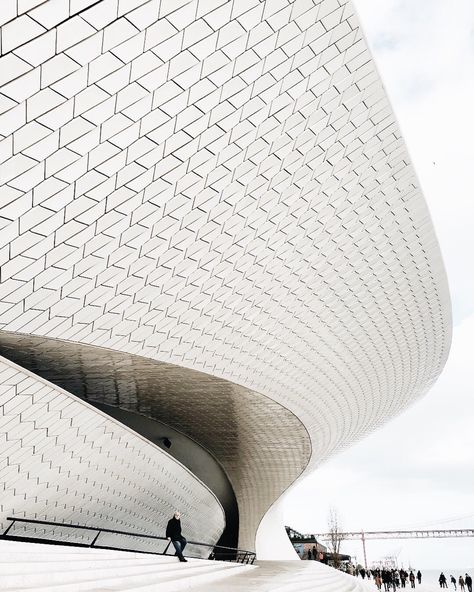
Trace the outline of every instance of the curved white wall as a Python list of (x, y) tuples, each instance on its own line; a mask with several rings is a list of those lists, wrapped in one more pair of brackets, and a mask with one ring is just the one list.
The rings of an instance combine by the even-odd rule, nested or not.
[[(105, 0), (93, 7), (90, 0), (57, 9), (50, 0), (19, 15), (12, 11), (2, 29), (2, 155), (0, 329), (101, 346), (200, 371), (264, 395), (293, 413), (307, 429), (313, 450), (309, 469), (393, 416), (428, 389), (444, 366), (449, 347), (451, 326), (449, 297), (443, 266), (427, 209), (393, 114), (349, 1), (325, 0), (222, 2), (218, 0), (142, 1)], [(258, 521), (274, 499), (272, 471), (255, 481), (243, 458), (236, 487), (245, 492), (246, 516), (259, 501), (261, 507), (241, 529), (241, 545), (253, 546)], [(275, 461), (273, 474), (289, 482), (295, 478)], [(278, 447), (258, 450), (271, 463)], [(245, 408), (237, 413), (245, 433)]]
[[(184, 533), (188, 539), (212, 544), (219, 539), (225, 523), (223, 509), (214, 494), (182, 465), (163, 451), (112, 419), (65, 391), (0, 357), (0, 429), (3, 443), (0, 458), (2, 462), (1, 480), (3, 485), (0, 507), (0, 532), (4, 531), (10, 523), (5, 519), (9, 516), (107, 528), (165, 537), (166, 524), (177, 508), (181, 509)], [(152, 551), (163, 551), (167, 543), (142, 539), (135, 540), (102, 534), (98, 543), (119, 546), (131, 543), (134, 547)], [(75, 540), (90, 542), (91, 532), (56, 528), (54, 536), (64, 541), (71, 537)], [(39, 532), (30, 526), (25, 531), (19, 522), (10, 533), (22, 536)], [(192, 553), (208, 557), (208, 550), (194, 547)]]
[(300, 560), (283, 526), (285, 523), (283, 515), (283, 501), (285, 496), (283, 495), (273, 504), (260, 523), (257, 531), (255, 544), (257, 555), (260, 560), (268, 560), (272, 561), (281, 560)]

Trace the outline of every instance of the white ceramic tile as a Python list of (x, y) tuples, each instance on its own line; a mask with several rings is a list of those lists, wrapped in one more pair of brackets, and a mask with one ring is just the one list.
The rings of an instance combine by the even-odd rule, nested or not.
[[(448, 351), (451, 326), (447, 288), (439, 252), (424, 200), (395, 120), (349, 1), (215, 0), (106, 0), (89, 8), (92, 0), (72, 0), (68, 3), (49, 0), (43, 4), (25, 14), (5, 24), (2, 49), (15, 51), (1, 58), (3, 157), (2, 217), (5, 221), (1, 234), (0, 328), (86, 343), (205, 372), (265, 396), (290, 410), (305, 426), (311, 439), (312, 455), (308, 470), (390, 417), (426, 390), (440, 372)], [(241, 545), (253, 546), (256, 527), (271, 504), (298, 474), (302, 451), (291, 456), (293, 474), (270, 446), (259, 459), (250, 447), (241, 452), (238, 461), (227, 455), (223, 440), (208, 441), (197, 415), (185, 426), (214, 451), (233, 481), (241, 509)], [(15, 17), (15, 6), (6, 2), (2, 19)], [(251, 428), (241, 414), (237, 424), (247, 438)], [(42, 91), (35, 68), (41, 69)]]

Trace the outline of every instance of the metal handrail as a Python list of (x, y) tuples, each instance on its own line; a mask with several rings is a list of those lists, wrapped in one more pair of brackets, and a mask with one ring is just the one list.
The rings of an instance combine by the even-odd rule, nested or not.
[[(97, 540), (102, 533), (106, 533), (157, 540), (168, 541), (168, 538), (155, 535), (151, 535), (106, 528), (56, 522), (14, 517), (7, 517), (6, 519), (11, 522), (2, 534), (0, 534), (0, 538), (12, 540), (31, 540), (40, 541), (44, 543), (67, 544), (65, 545), (126, 551), (130, 551), (160, 555), (166, 555), (171, 542), (170, 540), (163, 553), (136, 550), (117, 547), (105, 546), (97, 544)], [(50, 539), (39, 537), (26, 537), (8, 534), (15, 523), (24, 523), (65, 528), (79, 529), (89, 531), (97, 532), (91, 543), (81, 543), (68, 541), (62, 542), (55, 539)], [(235, 556), (235, 560), (229, 559), (238, 563), (253, 564), (256, 557), (255, 552), (236, 548), (193, 541), (187, 541), (188, 544), (204, 547), (212, 549), (210, 557), (215, 560), (226, 560), (219, 557), (222, 555), (230, 555)]]

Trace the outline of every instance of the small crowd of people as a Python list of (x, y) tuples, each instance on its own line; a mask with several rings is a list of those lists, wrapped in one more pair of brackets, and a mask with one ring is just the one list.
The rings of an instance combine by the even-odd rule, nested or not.
[[(464, 577), (460, 575), (457, 581), (453, 575), (450, 575), (450, 582), (453, 586), (456, 591), (459, 583), (460, 592), (472, 592), (472, 588), (473, 582), (471, 577), (467, 572)], [(440, 588), (448, 588), (448, 582), (447, 578), (442, 571), (438, 579)]]
[(402, 589), (407, 587), (416, 588), (416, 581), (420, 585), (422, 581), (422, 574), (420, 570), (417, 571), (416, 576), (413, 570), (407, 571), (403, 569), (387, 569), (387, 568), (367, 570), (361, 567), (355, 575), (360, 575), (363, 579), (372, 577), (378, 590), (382, 590), (382, 585), (385, 592), (394, 591), (401, 587)]
[(318, 560), (321, 558), (317, 556), (319, 555), (319, 554), (316, 548), (316, 545), (313, 545), (312, 549), (308, 549), (307, 554), (307, 559), (310, 560)]
[[(372, 577), (378, 590), (382, 590), (382, 585), (384, 592), (396, 591), (399, 588), (407, 588), (405, 587), (415, 588), (417, 582), (420, 586), (422, 582), (422, 574), (419, 569), (415, 575), (414, 570), (407, 571), (403, 569), (377, 569), (367, 570), (361, 568), (356, 571), (356, 576), (360, 575), (363, 579)], [(473, 582), (471, 576), (466, 573), (465, 576), (460, 575), (458, 579), (450, 574), (449, 580), (456, 592), (458, 584), (460, 592), (473, 592), (472, 586)], [(441, 588), (448, 588), (448, 579), (442, 571), (438, 580)]]

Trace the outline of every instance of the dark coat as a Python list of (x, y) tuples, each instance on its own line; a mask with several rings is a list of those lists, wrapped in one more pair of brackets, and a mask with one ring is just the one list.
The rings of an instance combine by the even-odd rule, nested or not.
[(181, 524), (180, 520), (173, 517), (169, 521), (167, 525), (166, 532), (166, 537), (172, 540), (178, 540), (181, 536)]

